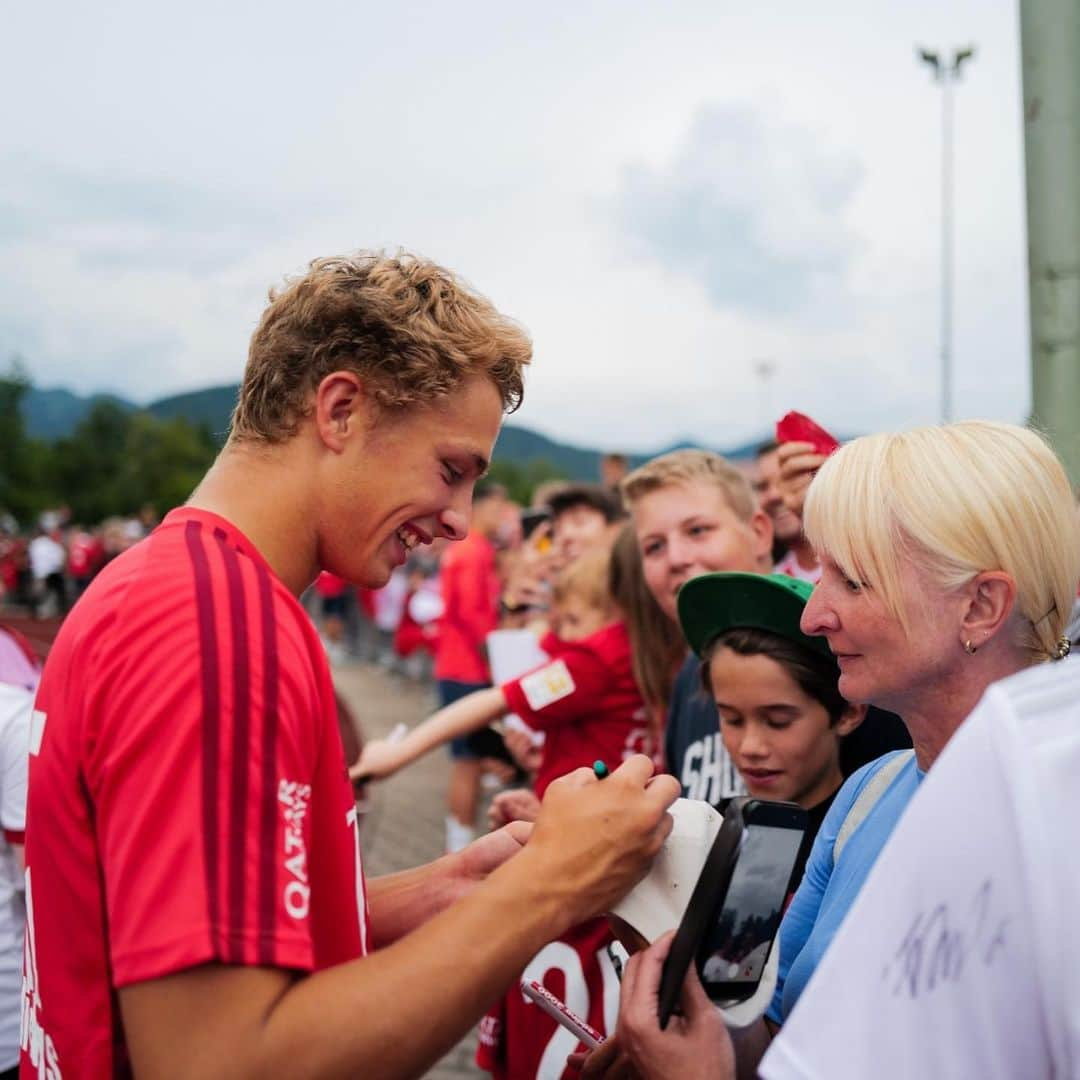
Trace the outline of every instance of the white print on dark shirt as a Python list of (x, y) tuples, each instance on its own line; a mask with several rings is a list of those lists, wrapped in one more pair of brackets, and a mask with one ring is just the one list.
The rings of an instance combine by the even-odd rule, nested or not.
[(684, 754), (680, 779), (686, 798), (702, 800), (714, 804), (723, 799), (742, 793), (744, 789), (741, 778), (723, 744), (721, 735), (717, 732), (690, 744)]
[(283, 808), (284, 828), (284, 866), (289, 876), (283, 895), (285, 910), (295, 920), (306, 919), (310, 909), (310, 888), (307, 867), (307, 852), (303, 829), (311, 794), (311, 786), (281, 779), (279, 784), (278, 799)]

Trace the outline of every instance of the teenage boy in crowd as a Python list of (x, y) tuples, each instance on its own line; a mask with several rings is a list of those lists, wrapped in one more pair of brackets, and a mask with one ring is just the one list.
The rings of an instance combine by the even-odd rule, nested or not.
[[(497, 567), (494, 540), (501, 525), (507, 505), (505, 488), (483, 481), (474, 489), (471, 526), (464, 540), (445, 551), (440, 568), (440, 586), (444, 607), (433, 667), (439, 703), (442, 708), (491, 684), (486, 649), (486, 637), (498, 627), (501, 583)], [(446, 852), (458, 851), (474, 839), (482, 766), (481, 757), (464, 736), (449, 743), (452, 762), (447, 793)]]
[(584, 769), (552, 784), (526, 846), (527, 825), (510, 826), (424, 868), (364, 884), (328, 664), (316, 633), (296, 599), (322, 568), (367, 588), (380, 588), (416, 545), (467, 535), (473, 486), (487, 466), (504, 410), (518, 404), (531, 347), (523, 332), (448, 272), (422, 259), (376, 255), (321, 260), (272, 299), (253, 337), (229, 442), (188, 503), (97, 577), (62, 628), (44, 671), (31, 729), (26, 885), (27, 915), (22, 1069), (52, 1076), (419, 1076), (463, 1035), (543, 944), (614, 903), (643, 875), (672, 823), (665, 812), (678, 786), (637, 755), (601, 783)]
[(821, 575), (821, 568), (816, 555), (803, 533), (801, 518), (784, 503), (780, 472), (780, 445), (773, 440), (760, 446), (756, 454), (754, 489), (761, 507), (768, 515), (772, 522), (778, 557), (774, 571), (816, 584)]
[[(677, 592), (689, 579), (714, 571), (770, 572), (773, 535), (770, 518), (758, 507), (748, 481), (737, 468), (715, 453), (699, 450), (680, 450), (655, 458), (630, 474), (623, 483), (623, 494), (638, 540), (645, 583), (679, 635)], [(745, 785), (723, 742), (715, 703), (702, 689), (699, 660), (689, 651), (674, 681), (665, 730), (665, 759), (668, 770), (679, 780), (684, 797), (703, 799), (721, 808), (728, 798), (747, 793)], [(866, 721), (845, 737), (841, 747), (841, 767), (844, 775), (889, 751), (910, 746), (910, 737), (898, 717), (883, 710), (872, 709)]]
[[(638, 540), (645, 582), (672, 625), (672, 632), (678, 634), (677, 592), (686, 581), (703, 573), (719, 571), (770, 572), (773, 528), (767, 513), (758, 508), (748, 481), (738, 469), (715, 453), (701, 450), (678, 450), (651, 460), (624, 478), (622, 491)], [(703, 799), (715, 805), (745, 792), (745, 786), (721, 739), (715, 704), (701, 689), (699, 662), (689, 650), (675, 680), (666, 724), (665, 753), (668, 770), (679, 780), (684, 797)]]

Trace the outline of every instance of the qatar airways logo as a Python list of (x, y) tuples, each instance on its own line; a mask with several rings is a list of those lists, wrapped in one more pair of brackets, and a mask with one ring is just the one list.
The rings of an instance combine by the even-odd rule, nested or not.
[(307, 866), (307, 852), (303, 829), (311, 795), (311, 786), (281, 779), (278, 791), (278, 801), (282, 808), (284, 822), (283, 863), (287, 876), (283, 897), (286, 912), (296, 920), (306, 919), (310, 909), (310, 887)]

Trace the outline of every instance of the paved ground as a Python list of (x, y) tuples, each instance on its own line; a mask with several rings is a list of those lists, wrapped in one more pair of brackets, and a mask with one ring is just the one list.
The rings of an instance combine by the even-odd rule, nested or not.
[[(444, 796), (449, 767), (447, 754), (437, 751), (373, 789), (371, 810), (365, 817), (361, 835), (366, 874), (373, 876), (415, 866), (442, 855), (444, 840)], [(409, 680), (393, 676), (373, 664), (354, 663), (334, 669), (336, 685), (353, 708), (368, 737), (388, 734), (399, 721), (412, 725), (431, 712), (435, 704), (432, 691)], [(473, 1033), (426, 1076), (437, 1080), (453, 1080), (489, 1076), (472, 1064), (476, 1041)]]

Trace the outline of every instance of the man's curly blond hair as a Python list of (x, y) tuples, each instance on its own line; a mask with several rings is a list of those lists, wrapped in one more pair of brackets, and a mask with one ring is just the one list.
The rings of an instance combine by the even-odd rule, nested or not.
[(312, 260), (307, 273), (270, 292), (270, 301), (254, 333), (232, 423), (233, 440), (279, 442), (292, 436), (313, 407), (313, 394), (323, 378), (336, 370), (350, 370), (363, 378), (375, 401), (386, 411), (435, 402), (451, 393), (473, 374), (486, 375), (497, 386), (507, 413), (517, 409), (523, 398), (523, 368), (531, 361), (532, 343), (524, 330), (446, 269), (410, 253), (361, 252), (351, 256)]

